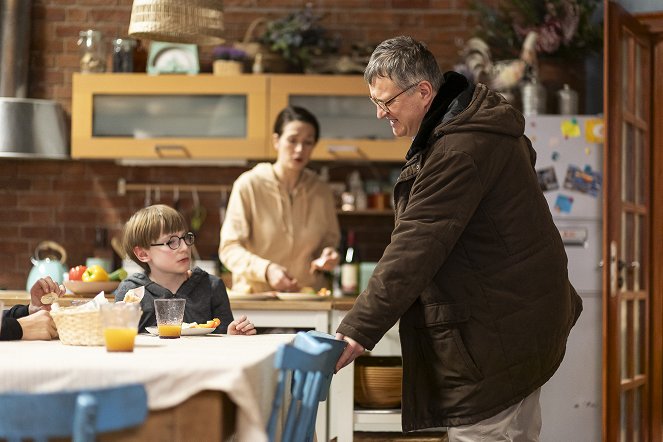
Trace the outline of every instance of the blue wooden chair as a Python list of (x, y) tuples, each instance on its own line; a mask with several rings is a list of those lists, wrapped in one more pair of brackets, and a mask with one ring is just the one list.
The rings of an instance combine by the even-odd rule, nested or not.
[(285, 442), (308, 442), (313, 440), (316, 419), (319, 402), (326, 400), (336, 364), (346, 345), (345, 341), (336, 340), (333, 336), (323, 333), (312, 331), (307, 333), (299, 332), (291, 344), (280, 346), (275, 359), (275, 366), (279, 371), (279, 377), (267, 430), (270, 442), (275, 442), (277, 422), (283, 406), (284, 392), (289, 379), (291, 383), (291, 401), (287, 410), (281, 440)]
[(21, 393), (0, 394), (0, 440), (17, 441), (28, 438), (37, 441), (45, 441), (51, 438), (62, 437), (71, 437), (74, 442), (94, 442), (96, 434), (134, 427), (144, 422), (147, 415), (147, 396), (143, 385), (128, 385), (104, 389), (71, 391), (41, 394)]

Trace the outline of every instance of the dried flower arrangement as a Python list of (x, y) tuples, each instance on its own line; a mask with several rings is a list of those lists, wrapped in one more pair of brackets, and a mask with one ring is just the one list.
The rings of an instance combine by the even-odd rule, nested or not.
[(479, 26), (476, 35), (487, 42), (496, 57), (501, 59), (516, 58), (527, 35), (532, 31), (537, 33), (536, 51), (539, 56), (552, 56), (566, 59), (583, 57), (589, 53), (601, 51), (602, 43), (602, 23), (596, 13), (601, 5), (601, 0), (502, 0), (497, 7), (486, 6), (483, 2), (475, 1), (471, 7), (478, 12)]

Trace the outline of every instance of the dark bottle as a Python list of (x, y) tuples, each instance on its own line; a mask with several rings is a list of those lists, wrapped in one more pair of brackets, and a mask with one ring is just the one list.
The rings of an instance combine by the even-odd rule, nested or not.
[(142, 40), (136, 40), (136, 44), (133, 49), (133, 72), (142, 73), (146, 73), (148, 54), (146, 48), (142, 44)]
[(340, 282), (342, 294), (345, 296), (357, 296), (359, 288), (359, 261), (355, 241), (355, 232), (349, 229), (347, 236), (347, 243), (341, 266), (341, 273)]

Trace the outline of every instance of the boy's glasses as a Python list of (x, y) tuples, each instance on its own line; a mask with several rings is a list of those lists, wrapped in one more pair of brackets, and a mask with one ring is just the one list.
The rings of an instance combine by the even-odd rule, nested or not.
[(176, 236), (172, 236), (167, 242), (150, 244), (152, 246), (159, 246), (166, 245), (173, 250), (177, 250), (180, 246), (182, 239), (186, 245), (189, 246), (193, 245), (195, 241), (195, 234), (192, 232), (188, 232), (180, 237)]
[(390, 113), (389, 106), (394, 100), (407, 91), (411, 89), (419, 84), (419, 81), (409, 86), (391, 98), (385, 101), (369, 96), (369, 97), (372, 102), (386, 113)]

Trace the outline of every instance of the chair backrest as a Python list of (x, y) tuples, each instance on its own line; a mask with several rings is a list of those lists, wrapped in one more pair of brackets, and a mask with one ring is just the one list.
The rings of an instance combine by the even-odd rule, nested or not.
[(94, 442), (96, 434), (138, 426), (145, 421), (147, 414), (147, 396), (143, 385), (127, 385), (105, 389), (68, 391), (41, 394), (21, 393), (0, 394), (0, 439), (6, 439), (10, 441), (29, 438), (39, 442), (58, 437), (71, 437), (74, 442)]
[(337, 362), (346, 345), (345, 341), (336, 340), (333, 336), (318, 332), (299, 332), (292, 343), (280, 347), (275, 359), (275, 366), (279, 371), (279, 377), (271, 414), (268, 424), (267, 431), (270, 442), (275, 442), (277, 423), (284, 400), (284, 393), (287, 383), (291, 381), (291, 400), (287, 410), (281, 440), (289, 442), (308, 442), (313, 440), (315, 424), (319, 402), (326, 399)]

